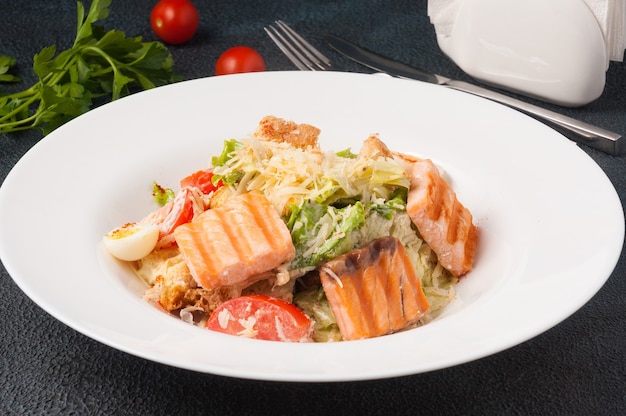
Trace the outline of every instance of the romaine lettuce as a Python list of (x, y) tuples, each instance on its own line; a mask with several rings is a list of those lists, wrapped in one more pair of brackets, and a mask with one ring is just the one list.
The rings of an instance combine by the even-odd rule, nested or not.
[(337, 208), (310, 201), (305, 201), (299, 205), (292, 207), (291, 214), (287, 222), (296, 250), (296, 256), (292, 264), (294, 268), (314, 267), (353, 248), (351, 247), (344, 248), (342, 244), (350, 232), (361, 227), (365, 222), (365, 208), (360, 202), (341, 208)]

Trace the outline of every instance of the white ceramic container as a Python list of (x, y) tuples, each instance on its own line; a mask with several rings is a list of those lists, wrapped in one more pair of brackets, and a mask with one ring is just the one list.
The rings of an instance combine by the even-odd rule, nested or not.
[(439, 46), (460, 68), (473, 77), (482, 82), (568, 107), (582, 106), (598, 98), (603, 92), (608, 61), (604, 37), (595, 16), (583, 0), (463, 0), (460, 6), (450, 34), (437, 36)]

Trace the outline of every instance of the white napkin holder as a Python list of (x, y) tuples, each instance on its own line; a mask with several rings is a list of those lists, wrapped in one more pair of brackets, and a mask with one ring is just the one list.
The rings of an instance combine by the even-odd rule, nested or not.
[(437, 41), (442, 51), (447, 55), (464, 71), (479, 81), (546, 101), (569, 107), (581, 106), (594, 100), (602, 94), (605, 84), (605, 76), (609, 63), (609, 57), (603, 32), (594, 13), (583, 0), (429, 0), (429, 14), (437, 32)]

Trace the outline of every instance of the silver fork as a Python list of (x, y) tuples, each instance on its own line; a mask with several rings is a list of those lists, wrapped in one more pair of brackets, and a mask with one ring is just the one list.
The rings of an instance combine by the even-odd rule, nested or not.
[(268, 35), (281, 50), (300, 70), (307, 71), (328, 70), (331, 66), (331, 61), (318, 50), (281, 20), (276, 20), (274, 26), (270, 25), (264, 28)]

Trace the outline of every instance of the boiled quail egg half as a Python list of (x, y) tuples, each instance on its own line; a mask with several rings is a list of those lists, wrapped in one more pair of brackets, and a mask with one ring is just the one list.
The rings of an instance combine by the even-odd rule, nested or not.
[(155, 247), (157, 243), (159, 235), (159, 230), (157, 226), (150, 224), (128, 223), (115, 229), (104, 235), (103, 240), (104, 245), (111, 255), (121, 260), (128, 261), (136, 261), (148, 255)]

